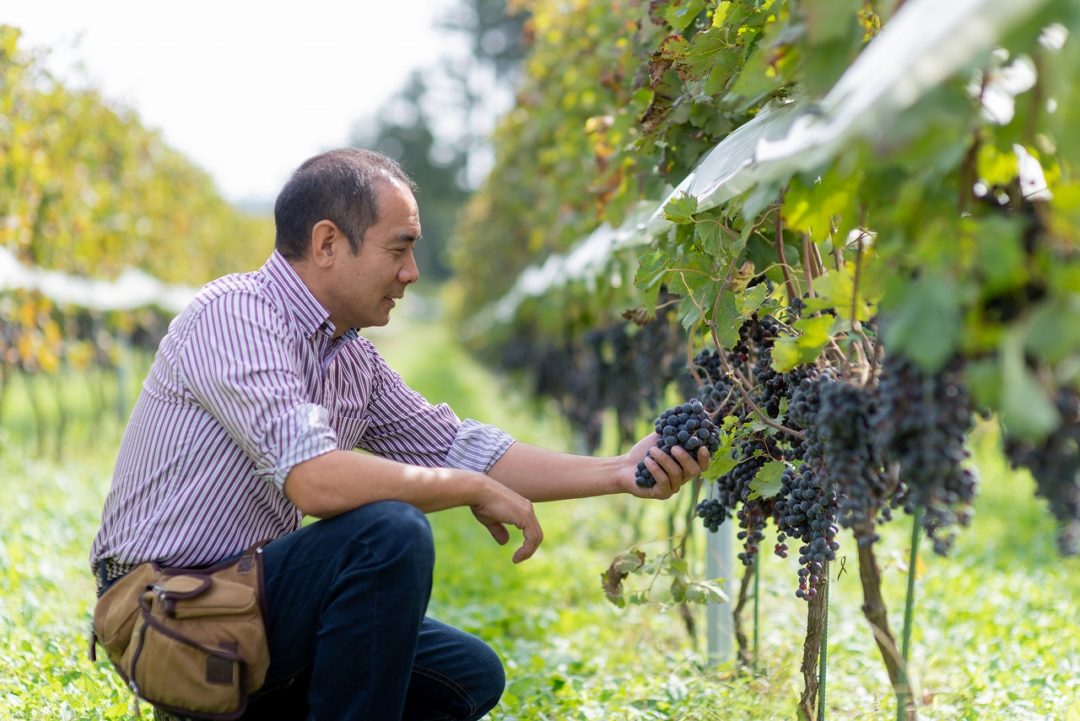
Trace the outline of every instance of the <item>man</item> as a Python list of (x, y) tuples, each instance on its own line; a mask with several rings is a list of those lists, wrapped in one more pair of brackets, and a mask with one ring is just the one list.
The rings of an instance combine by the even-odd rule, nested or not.
[[(653, 448), (656, 436), (647, 436), (623, 457), (577, 457), (520, 444), (496, 428), (470, 420), (461, 422), (446, 405), (433, 406), (405, 385), (357, 330), (387, 324), (391, 310), (419, 275), (412, 251), (422, 232), (412, 182), (394, 162), (369, 150), (343, 149), (316, 156), (299, 167), (276, 199), (276, 249), (261, 270), (212, 281), (169, 326), (128, 424), (90, 559), (101, 592), (133, 566), (151, 559), (168, 566), (205, 566), (234, 555), (263, 538), (275, 538), (265, 549), (267, 628), (272, 666), (245, 719), (478, 719), (495, 705), (505, 686), (501, 661), (480, 639), (426, 617), (435, 551), (425, 513), (466, 505), (500, 545), (509, 542), (508, 524), (522, 530), (523, 543), (512, 555), (516, 563), (533, 556), (543, 537), (531, 503), (622, 492), (648, 498), (667, 499), (706, 465), (707, 451), (694, 458), (679, 448), (673, 458)], [(648, 490), (635, 486), (635, 467), (642, 458), (658, 483)], [(304, 514), (323, 520), (300, 528)]]

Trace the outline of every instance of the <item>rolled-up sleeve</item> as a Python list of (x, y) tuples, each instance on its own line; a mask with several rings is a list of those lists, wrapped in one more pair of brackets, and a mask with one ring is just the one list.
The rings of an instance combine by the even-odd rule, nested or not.
[(336, 449), (336, 434), (329, 424), (326, 409), (305, 399), (301, 378), (295, 366), (296, 342), (284, 329), (286, 325), (278, 310), (266, 300), (253, 293), (232, 293), (207, 300), (202, 310), (191, 318), (179, 345), (179, 369), (195, 401), (220, 423), (253, 463), (257, 475), (281, 488), (289, 472), (295, 465)]
[(420, 394), (407, 386), (399, 374), (392, 370), (367, 339), (357, 338), (369, 360), (374, 383), (368, 410), (371, 423), (358, 446), (373, 453), (406, 463), (431, 467), (448, 467), (487, 472), (515, 440), (499, 428), (471, 420), (461, 421), (447, 404), (433, 405)]
[(494, 464), (513, 443), (514, 439), (507, 433), (496, 427), (467, 418), (459, 427), (446, 457), (446, 463), (448, 467), (477, 471), (487, 473)]

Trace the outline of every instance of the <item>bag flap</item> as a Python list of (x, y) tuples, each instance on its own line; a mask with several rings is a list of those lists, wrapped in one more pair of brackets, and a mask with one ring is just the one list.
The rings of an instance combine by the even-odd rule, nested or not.
[(209, 588), (211, 582), (209, 577), (204, 575), (185, 575), (174, 575), (161, 580), (153, 590), (160, 592), (164, 592), (165, 596), (171, 598), (190, 598), (200, 594)]

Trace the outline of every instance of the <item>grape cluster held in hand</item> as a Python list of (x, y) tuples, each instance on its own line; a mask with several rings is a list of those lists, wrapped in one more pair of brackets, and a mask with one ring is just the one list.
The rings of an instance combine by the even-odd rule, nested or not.
[[(671, 456), (675, 447), (681, 447), (694, 457), (701, 446), (707, 447), (710, 453), (715, 453), (719, 446), (719, 432), (700, 402), (696, 398), (664, 411), (656, 420), (655, 431), (661, 438), (656, 446)], [(656, 482), (643, 460), (638, 463), (635, 481), (640, 488), (652, 488)]]

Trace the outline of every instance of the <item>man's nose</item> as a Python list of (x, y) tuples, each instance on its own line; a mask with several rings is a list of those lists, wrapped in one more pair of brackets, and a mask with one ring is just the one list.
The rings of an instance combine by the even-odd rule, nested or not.
[(398, 276), (399, 283), (407, 284), (412, 284), (419, 280), (420, 274), (417, 262), (413, 253), (409, 252), (405, 263), (399, 271)]

